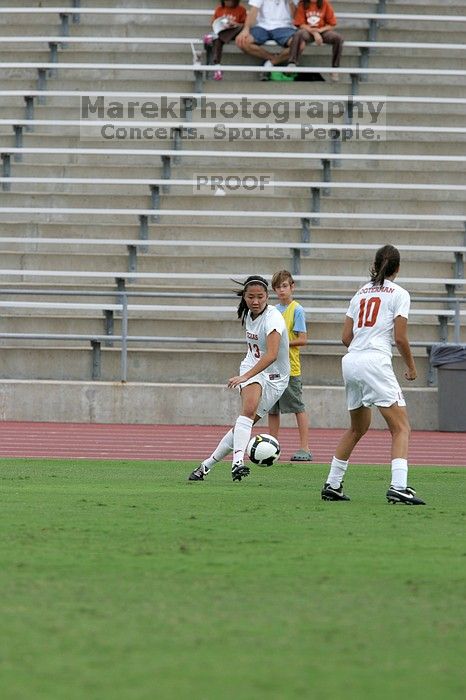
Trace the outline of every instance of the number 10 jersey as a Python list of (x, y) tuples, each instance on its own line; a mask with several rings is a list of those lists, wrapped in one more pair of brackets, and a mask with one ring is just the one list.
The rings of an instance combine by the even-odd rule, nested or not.
[(410, 305), (410, 296), (408, 292), (396, 283), (386, 279), (382, 285), (375, 285), (371, 282), (367, 283), (355, 294), (350, 303), (346, 315), (353, 320), (353, 340), (348, 348), (349, 352), (367, 350), (378, 350), (392, 357), (392, 340), (394, 321), (397, 316), (401, 316), (407, 319), (409, 315)]

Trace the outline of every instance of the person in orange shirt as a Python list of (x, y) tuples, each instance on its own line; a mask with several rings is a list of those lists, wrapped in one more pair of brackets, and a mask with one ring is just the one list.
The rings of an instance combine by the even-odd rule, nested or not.
[[(294, 23), (299, 29), (292, 39), (288, 65), (297, 65), (306, 43), (315, 42), (318, 47), (324, 43), (332, 45), (332, 67), (339, 68), (344, 40), (341, 35), (334, 31), (337, 24), (335, 13), (330, 3), (326, 0), (301, 0), (297, 8), (294, 18)], [(329, 74), (332, 81), (338, 81), (339, 76), (337, 72)]]
[(223, 80), (223, 72), (221, 69), (221, 62), (223, 50), (223, 46), (233, 40), (242, 31), (247, 14), (246, 9), (241, 5), (240, 0), (222, 0), (220, 4), (216, 9), (212, 18), (212, 25), (213, 33), (206, 34), (204, 37), (204, 44), (206, 48), (212, 46), (212, 63), (215, 65), (214, 80)]

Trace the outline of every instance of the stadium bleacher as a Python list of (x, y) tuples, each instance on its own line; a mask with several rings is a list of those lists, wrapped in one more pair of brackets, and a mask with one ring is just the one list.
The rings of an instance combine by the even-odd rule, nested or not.
[[(29, 386), (36, 396), (67, 396), (56, 401), (62, 420), (88, 420), (90, 386), (105, 406), (100, 415), (124, 423), (125, 402), (114, 401), (115, 386), (122, 378), (145, 396), (151, 384), (160, 384), (159, 399), (141, 401), (140, 422), (187, 422), (212, 423), (229, 423), (236, 398), (216, 390), (239, 364), (241, 330), (235, 318), (232, 280), (254, 272), (269, 275), (283, 266), (293, 270), (299, 281), (298, 295), (308, 310), (310, 345), (304, 352), (305, 397), (314, 426), (336, 427), (346, 423), (341, 385), (339, 332), (346, 301), (365, 277), (375, 248), (389, 241), (402, 249), (401, 279), (414, 298), (410, 334), (421, 373), (415, 388), (407, 389), (414, 428), (437, 427), (436, 391), (426, 352), (435, 341), (465, 342), (466, 160), (464, 114), (466, 102), (466, 17), (460, 0), (445, 3), (334, 1), (345, 43), (339, 84), (328, 83), (329, 51), (307, 47), (299, 73), (305, 77), (318, 71), (323, 81), (259, 82), (260, 66), (233, 46), (225, 47), (225, 80), (213, 82), (207, 64), (193, 65), (191, 44), (198, 47), (214, 3), (180, 1), (175, 11), (162, 2), (88, 2), (89, 7), (23, 0), (13, 8), (0, 8), (0, 65), (4, 78), (0, 92), (0, 116), (2, 281), (0, 339), (4, 361), (3, 381)], [(176, 101), (181, 113), (149, 120), (150, 127), (168, 130), (166, 138), (139, 140), (101, 138), (98, 117), (81, 118), (80, 104), (84, 98), (121, 101)], [(245, 96), (251, 105), (286, 103), (288, 112), (282, 124), (271, 111), (265, 116), (205, 117), (201, 103), (238, 105)], [(260, 189), (199, 186), (198, 175), (260, 175), (271, 179)], [(353, 106), (378, 102), (385, 108), (380, 123), (359, 125)], [(44, 402), (20, 406), (6, 406), (6, 417), (43, 420)], [(324, 116), (302, 119), (293, 109), (300, 101), (322, 105)], [(218, 123), (241, 132), (233, 143), (214, 135)], [(282, 139), (251, 137), (248, 130), (283, 129)], [(136, 117), (118, 119), (118, 127), (141, 129), (149, 122)], [(328, 105), (339, 102), (345, 107), (329, 124)], [(374, 138), (363, 140), (357, 133), (359, 126), (373, 128)], [(325, 133), (301, 132), (311, 124)], [(179, 21), (189, 8), (189, 24)]]

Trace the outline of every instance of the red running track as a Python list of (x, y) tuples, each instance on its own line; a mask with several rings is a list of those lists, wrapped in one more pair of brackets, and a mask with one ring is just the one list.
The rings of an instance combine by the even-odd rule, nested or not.
[[(0, 457), (29, 457), (93, 459), (182, 460), (199, 460), (209, 455), (227, 429), (223, 426), (133, 425), (19, 422), (2, 422), (0, 426)], [(446, 433), (417, 431), (412, 434), (410, 453), (410, 464), (466, 466), (466, 433)], [(390, 459), (390, 437), (388, 431), (371, 430), (363, 439), (352, 456), (352, 461), (357, 463), (376, 464), (388, 463)], [(343, 431), (335, 429), (315, 429), (310, 432), (311, 446), (316, 463), (327, 463), (331, 458), (336, 444)], [(298, 446), (296, 429), (282, 429), (280, 435), (282, 450), (282, 461), (287, 461)], [(265, 426), (254, 432), (266, 432)]]

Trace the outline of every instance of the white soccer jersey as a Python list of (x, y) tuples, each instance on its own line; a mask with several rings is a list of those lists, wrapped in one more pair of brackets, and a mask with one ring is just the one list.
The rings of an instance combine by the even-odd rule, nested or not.
[(385, 280), (383, 285), (374, 285), (371, 281), (363, 286), (354, 296), (351, 301), (346, 315), (353, 320), (353, 339), (349, 347), (349, 352), (365, 350), (378, 350), (392, 357), (392, 336), (394, 324), (394, 320), (398, 315), (408, 319), (410, 306), (410, 296), (408, 292), (397, 284), (389, 280)]
[(246, 339), (248, 346), (248, 350), (246, 356), (241, 364), (241, 369), (242, 373), (255, 366), (260, 358), (266, 353), (267, 347), (267, 337), (271, 332), (275, 330), (280, 333), (281, 337), (277, 360), (264, 370), (269, 376), (278, 375), (273, 379), (284, 378), (288, 378), (290, 373), (289, 350), (289, 344), (288, 335), (284, 319), (281, 313), (273, 306), (268, 305), (263, 313), (253, 320), (249, 311), (246, 317)]

